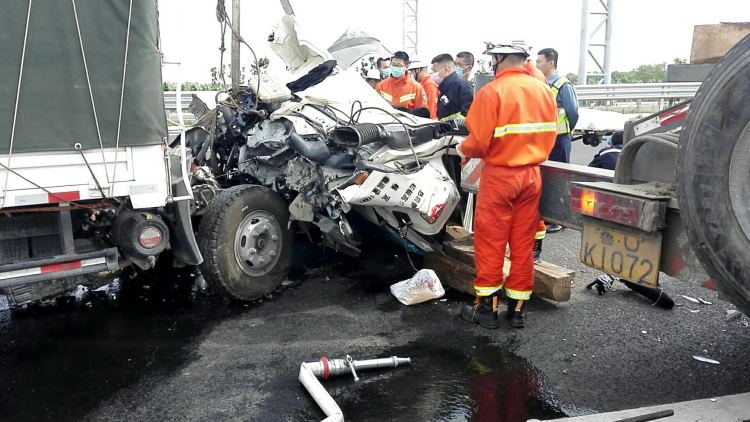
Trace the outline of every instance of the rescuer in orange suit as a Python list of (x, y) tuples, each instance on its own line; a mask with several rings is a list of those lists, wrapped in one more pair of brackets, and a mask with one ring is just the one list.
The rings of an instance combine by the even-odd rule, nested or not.
[[(526, 301), (530, 299), (534, 281), (534, 237), (539, 226), (540, 216), (538, 207), (541, 194), (541, 180), (539, 164), (547, 159), (554, 145), (557, 129), (557, 107), (551, 89), (536, 77), (527, 65), (528, 47), (519, 41), (500, 44), (489, 44), (485, 53), (491, 55), (496, 78), (478, 92), (466, 118), (469, 135), (456, 149), (463, 159), (478, 158), (484, 162), (476, 205), (474, 229), (476, 277), (474, 287), (477, 298), (473, 305), (463, 305), (461, 315), (464, 320), (489, 328), (498, 328), (497, 297), (503, 287), (509, 300), (507, 316), (512, 327), (519, 328), (524, 326), (524, 310)], [(511, 271), (504, 281), (503, 268), (506, 246), (510, 246)]]
[(419, 108), (427, 108), (426, 102), (427, 100), (424, 90), (420, 83), (410, 78), (407, 72), (407, 67), (409, 63), (409, 58), (408, 54), (402, 51), (397, 51), (391, 59), (390, 76), (379, 83), (376, 87), (376, 91), (395, 108), (404, 109), (411, 112)]
[(419, 61), (412, 61), (409, 66), (408, 69), (414, 80), (420, 83), (424, 90), (427, 99), (426, 102), (426, 107), (428, 108), (431, 119), (437, 119), (437, 109), (438, 85), (433, 81), (427, 68), (427, 64)]

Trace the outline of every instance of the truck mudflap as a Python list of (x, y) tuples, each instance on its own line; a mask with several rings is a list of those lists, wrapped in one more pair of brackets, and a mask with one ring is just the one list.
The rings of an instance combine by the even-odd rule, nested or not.
[(0, 290), (28, 284), (106, 271), (112, 271), (118, 268), (118, 253), (115, 247), (91, 252), (58, 256), (51, 258), (8, 264), (0, 266)]
[[(167, 219), (171, 230), (171, 234), (174, 240), (171, 244), (172, 252), (176, 259), (188, 265), (199, 265), (203, 262), (203, 258), (197, 243), (192, 225), (190, 201), (186, 200), (179, 200), (167, 204), (166, 208), (171, 218)], [(171, 183), (173, 197), (185, 197), (192, 194), (184, 183), (180, 169), (181, 164), (176, 156), (172, 155), (169, 158), (172, 185)]]

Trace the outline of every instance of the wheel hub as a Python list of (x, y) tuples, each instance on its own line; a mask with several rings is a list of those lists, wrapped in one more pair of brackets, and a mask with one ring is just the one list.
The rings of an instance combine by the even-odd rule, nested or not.
[(742, 132), (735, 146), (730, 164), (729, 173), (729, 193), (733, 210), (738, 223), (747, 238), (750, 239), (750, 210), (747, 208), (750, 203), (750, 123), (748, 123)]
[(272, 270), (278, 260), (283, 245), (280, 236), (282, 230), (277, 220), (268, 211), (256, 210), (245, 216), (239, 225), (235, 236), (234, 247), (235, 258), (240, 269), (246, 274), (254, 277), (263, 276)]

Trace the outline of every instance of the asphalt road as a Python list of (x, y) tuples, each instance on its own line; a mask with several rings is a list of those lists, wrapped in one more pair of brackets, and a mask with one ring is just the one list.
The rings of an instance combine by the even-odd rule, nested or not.
[[(661, 310), (623, 286), (601, 296), (583, 287), (598, 274), (577, 263), (579, 233), (568, 230), (547, 237), (543, 258), (576, 270), (574, 293), (570, 302), (557, 304), (538, 299), (531, 301), (527, 327), (521, 331), (505, 327), (492, 331), (463, 323), (456, 314), (465, 296), (449, 290), (445, 299), (408, 307), (400, 304), (389, 293), (389, 284), (411, 275), (402, 252), (385, 244), (372, 244), (364, 258), (354, 261), (327, 253), (301, 252), (303, 265), (291, 274), (289, 283), (271, 297), (250, 305), (231, 304), (215, 296), (202, 296), (192, 287), (189, 274), (126, 282), (120, 290), (19, 312), (0, 311), (0, 420), (135, 420), (154, 421), (219, 420), (296, 421), (319, 420), (324, 418), (297, 380), (300, 362), (315, 361), (322, 355), (360, 359), (395, 355), (413, 358), (413, 367), (360, 373), (359, 383), (346, 376), (325, 383), (350, 421), (519, 421), (528, 418), (551, 418), (717, 396), (750, 391), (750, 330), (746, 317), (728, 322), (725, 315), (733, 306), (716, 298), (717, 293), (662, 277), (663, 289), (680, 305), (669, 311)], [(696, 305), (681, 298), (682, 294), (705, 299), (712, 305)], [(693, 354), (719, 360), (719, 365), (699, 362)]]

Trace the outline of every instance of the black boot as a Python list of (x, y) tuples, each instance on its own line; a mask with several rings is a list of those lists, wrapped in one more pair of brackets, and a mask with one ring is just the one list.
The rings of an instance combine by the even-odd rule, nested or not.
[(535, 239), (535, 241), (533, 250), (533, 254), (534, 262), (538, 264), (541, 260), (542, 247), (543, 239)]
[(516, 309), (519, 301), (513, 299), (509, 299), (508, 304), (508, 309), (505, 317), (509, 320), (510, 324), (513, 328), (523, 328), (525, 324), (525, 311), (526, 301), (521, 301), (521, 308), (519, 312)]
[(496, 306), (493, 306), (493, 297), (482, 297), (472, 305), (468, 304), (464, 304), (461, 309), (461, 318), (467, 322), (476, 323), (485, 328), (490, 329), (498, 329), (500, 324)]

